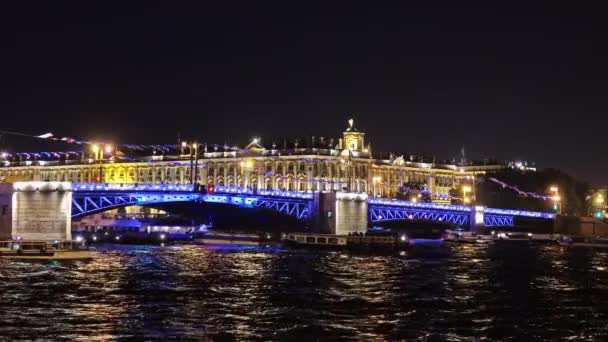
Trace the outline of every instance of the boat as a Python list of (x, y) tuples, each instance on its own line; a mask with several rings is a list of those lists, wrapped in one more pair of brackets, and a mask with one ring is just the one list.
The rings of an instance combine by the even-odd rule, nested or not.
[(361, 251), (372, 252), (393, 251), (399, 249), (403, 249), (410, 245), (410, 242), (404, 234), (400, 237), (395, 234), (380, 233), (378, 234), (370, 233), (366, 234), (362, 233), (355, 233), (348, 235), (318, 234), (312, 233), (291, 233), (285, 237), (284, 242), (286, 246), (297, 248), (343, 249), (355, 251)]
[(567, 247), (581, 247), (604, 248), (608, 248), (608, 238), (604, 237), (590, 237), (578, 236), (574, 237), (562, 236), (558, 241), (559, 245)]
[(299, 233), (291, 233), (286, 236), (284, 240), (285, 245), (296, 248), (301, 247), (307, 248), (312, 248), (316, 247), (321, 248), (336, 249), (347, 248), (348, 244), (348, 236), (344, 235), (321, 234)]
[(259, 246), (264, 246), (271, 242), (271, 234), (245, 233), (226, 231), (209, 231), (195, 234), (193, 243), (209, 245), (236, 245)]
[(492, 235), (484, 235), (478, 234), (474, 232), (464, 231), (458, 231), (446, 230), (444, 236), (444, 241), (448, 242), (457, 243), (485, 244), (489, 244), (493, 243), (496, 239), (496, 237)]
[(458, 231), (446, 230), (444, 234), (443, 240), (446, 242), (467, 243), (476, 243), (478, 239), (477, 235), (475, 233), (466, 231)]
[(495, 242), (511, 242), (528, 243), (532, 241), (533, 234), (528, 232), (496, 232), (495, 235)]
[(86, 242), (82, 240), (56, 240), (52, 241), (34, 240), (8, 240), (6, 241), (0, 241), (0, 259), (7, 259), (30, 260), (40, 260), (44, 261), (53, 260), (83, 260), (93, 258), (93, 251), (86, 246)]

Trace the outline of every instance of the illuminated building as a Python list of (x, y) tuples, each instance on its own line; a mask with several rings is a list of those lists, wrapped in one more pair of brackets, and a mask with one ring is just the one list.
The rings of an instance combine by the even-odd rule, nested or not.
[(94, 152), (84, 151), (64, 153), (55, 158), (41, 156), (4, 158), (4, 167), (0, 167), (0, 180), (8, 181), (29, 180), (87, 182), (103, 181), (110, 183), (165, 183), (182, 184), (191, 182), (191, 175), (196, 174), (195, 181), (203, 185), (237, 186), (253, 189), (262, 189), (304, 191), (324, 191), (347, 190), (353, 192), (364, 192), (374, 197), (398, 198), (408, 184), (417, 184), (416, 192), (424, 192), (431, 201), (439, 203), (450, 203), (450, 190), (461, 188), (462, 184), (469, 184), (474, 195), (475, 177), (489, 170), (502, 169), (503, 165), (475, 165), (460, 166), (448, 163), (440, 163), (410, 155), (383, 154), (372, 155), (372, 145), (365, 142), (365, 134), (356, 129), (353, 121), (349, 119), (349, 125), (338, 139), (320, 137), (269, 142), (257, 138), (245, 147), (194, 144), (198, 157), (195, 162), (190, 162), (191, 146), (182, 143), (175, 145), (156, 145), (138, 150), (136, 145), (122, 145), (118, 147), (121, 155), (103, 157), (103, 162), (95, 158)]

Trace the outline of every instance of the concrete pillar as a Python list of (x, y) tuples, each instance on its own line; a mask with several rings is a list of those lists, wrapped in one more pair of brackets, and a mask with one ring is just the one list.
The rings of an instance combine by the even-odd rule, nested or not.
[(337, 192), (325, 193), (316, 192), (311, 209), (313, 231), (326, 234), (344, 235), (354, 232), (365, 232), (367, 228), (368, 217), (367, 194), (357, 193)]
[[(19, 237), (25, 240), (71, 240), (71, 210), (72, 200), (71, 183), (67, 182), (17, 182), (3, 184), (0, 188), (0, 235), (6, 238), (6, 233), (10, 230), (10, 237), (15, 238)], [(10, 196), (11, 202), (8, 207), (4, 207), (6, 200)], [(9, 207), (10, 208), (10, 226), (7, 216)]]
[(13, 188), (12, 183), (0, 183), (0, 240), (7, 240), (11, 238), (12, 232), (12, 207), (13, 205), (12, 200)]
[(478, 232), (482, 231), (485, 227), (484, 210), (485, 208), (482, 206), (473, 206), (475, 207), (471, 207), (470, 222), (470, 230), (474, 232)]

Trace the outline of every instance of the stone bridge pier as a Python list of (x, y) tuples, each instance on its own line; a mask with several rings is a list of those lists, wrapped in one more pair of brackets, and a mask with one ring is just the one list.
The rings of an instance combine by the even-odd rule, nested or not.
[(315, 193), (314, 201), (312, 202), (311, 215), (312, 226), (314, 231), (319, 233), (343, 235), (355, 232), (364, 232), (367, 230), (368, 216), (368, 209), (367, 194), (361, 193), (333, 192)]
[(0, 239), (49, 240), (71, 240), (71, 221), (72, 191), (70, 182), (18, 182), (0, 184)]

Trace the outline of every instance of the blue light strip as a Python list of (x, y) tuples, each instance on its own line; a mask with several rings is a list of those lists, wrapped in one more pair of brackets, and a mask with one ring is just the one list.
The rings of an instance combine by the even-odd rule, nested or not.
[(392, 206), (397, 206), (428, 209), (449, 210), (466, 212), (470, 212), (474, 210), (474, 207), (467, 206), (453, 205), (448, 205), (432, 203), (418, 202), (413, 202), (409, 201), (388, 199), (376, 198), (369, 198), (369, 204), (383, 205)]
[[(256, 194), (263, 196), (284, 197), (288, 198), (309, 199), (313, 199), (314, 196), (313, 193), (307, 192), (303, 192), (280, 190), (258, 190)], [(237, 186), (215, 186), (215, 192), (218, 193), (243, 194), (254, 194), (253, 189), (239, 187)]]
[(485, 208), (483, 213), (492, 214), (519, 216), (549, 219), (555, 219), (555, 214), (551, 213), (540, 212), (536, 212), (517, 210), (506, 209), (490, 208)]
[(72, 191), (77, 192), (88, 191), (86, 192), (95, 191), (105, 192), (110, 191), (159, 191), (176, 192), (174, 191), (183, 192), (193, 192), (194, 187), (190, 184), (137, 184), (115, 183), (72, 183)]

